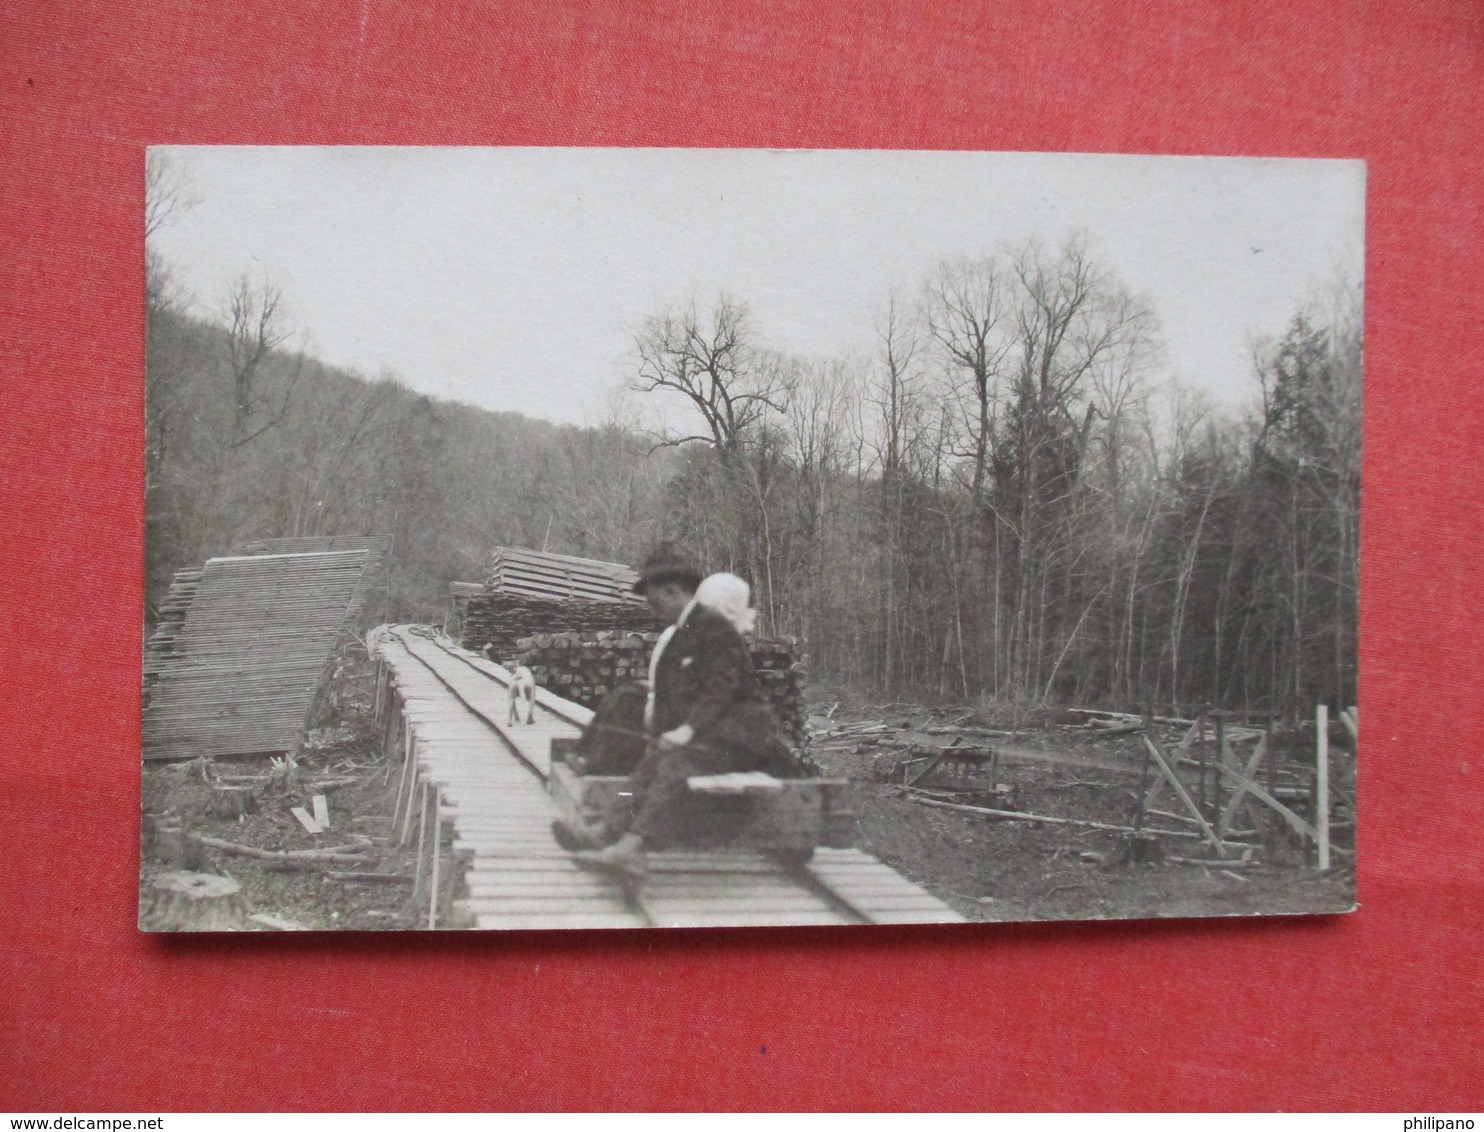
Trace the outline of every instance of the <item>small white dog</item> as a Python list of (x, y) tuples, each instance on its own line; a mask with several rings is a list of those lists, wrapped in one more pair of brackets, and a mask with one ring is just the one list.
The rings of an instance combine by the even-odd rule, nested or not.
[(526, 709), (526, 724), (533, 724), (536, 684), (533, 674), (529, 668), (523, 665), (512, 667), (512, 679), (508, 689), (509, 701), (509, 724), (518, 722), (520, 702), (524, 701)]

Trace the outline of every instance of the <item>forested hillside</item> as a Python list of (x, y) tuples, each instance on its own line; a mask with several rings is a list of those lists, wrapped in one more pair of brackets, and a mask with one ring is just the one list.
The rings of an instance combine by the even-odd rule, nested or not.
[[(226, 552), (242, 538), (318, 534), (390, 534), (390, 616), (441, 621), (448, 580), (482, 580), (491, 547), (504, 543), (636, 563), (659, 537), (675, 538), (708, 568), (734, 568), (752, 581), (768, 630), (807, 637), (812, 678), (879, 692), (1034, 703), (1217, 705), (1306, 710), (1316, 701), (1355, 702), (1361, 328), (1358, 285), (1335, 288), (1255, 347), (1248, 408), (1220, 407), (1166, 376), (1156, 313), (1105, 270), (1081, 238), (949, 263), (884, 300), (873, 344), (848, 357), (803, 360), (770, 350), (743, 297), (720, 295), (685, 302), (636, 326), (630, 404), (665, 408), (666, 432), (646, 433), (629, 419), (584, 429), (427, 398), (385, 374), (375, 380), (329, 367), (298, 350), (284, 299), (271, 285), (240, 281), (214, 321), (190, 315), (172, 291), (168, 266), (151, 258), (148, 314), (147, 609), (152, 611), (174, 570)], [(594, 388), (623, 378), (593, 374)]]

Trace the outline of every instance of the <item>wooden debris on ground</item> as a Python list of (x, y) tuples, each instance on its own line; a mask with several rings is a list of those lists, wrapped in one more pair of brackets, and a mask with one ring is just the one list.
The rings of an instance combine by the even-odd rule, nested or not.
[[(1123, 833), (1133, 833), (1138, 832), (1131, 826), (1080, 819), (1067, 818), (1016, 811), (946, 802), (923, 796), (910, 790), (907, 796), (913, 801), (927, 806), (1025, 822), (1067, 825)], [(1199, 833), (1183, 831), (1149, 831), (1160, 833), (1165, 836), (1186, 837), (1201, 837)]]
[(352, 843), (338, 846), (304, 850), (268, 850), (204, 836), (194, 839), (202, 846), (228, 854), (272, 861), (322, 861), (340, 863), (365, 863), (365, 854), (371, 852), (373, 847), (369, 839), (361, 838)]
[(305, 931), (310, 929), (295, 921), (263, 913), (255, 913), (246, 917), (249, 921), (271, 930), (286, 931)]
[(321, 779), (309, 784), (308, 789), (318, 793), (327, 793), (343, 787), (358, 784), (361, 780), (354, 776), (344, 776)]
[(1219, 856), (1225, 857), (1225, 849), (1220, 839), (1211, 827), (1186, 789), (1157, 746), (1144, 734), (1143, 740), (1155, 764), (1195, 819), (1202, 833), (1211, 843)]
[(1233, 869), (1246, 869), (1259, 867), (1259, 863), (1248, 858), (1236, 860), (1220, 860), (1212, 858), (1202, 858), (1173, 855), (1166, 855), (1164, 859), (1172, 863), (1216, 869), (1224, 868)]
[(834, 725), (822, 730), (813, 732), (813, 736), (816, 740), (823, 739), (850, 738), (880, 734), (888, 730), (886, 724), (878, 719)]

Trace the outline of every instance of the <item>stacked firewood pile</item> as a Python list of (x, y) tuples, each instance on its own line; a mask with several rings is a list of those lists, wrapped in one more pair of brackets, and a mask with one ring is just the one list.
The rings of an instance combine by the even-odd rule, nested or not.
[(474, 651), (486, 650), (491, 659), (502, 663), (518, 652), (518, 642), (536, 635), (612, 632), (654, 635), (655, 619), (647, 604), (572, 600), (554, 601), (514, 594), (487, 592), (467, 597), (460, 622), (460, 645)]
[[(659, 637), (654, 632), (599, 631), (587, 632), (542, 633), (519, 640), (514, 650), (519, 662), (530, 667), (538, 684), (555, 694), (593, 709), (613, 688), (647, 678), (649, 657)], [(753, 660), (765, 699), (773, 708), (787, 739), (797, 747), (804, 738), (803, 671), (797, 662), (798, 642), (787, 637), (763, 637), (750, 640)]]

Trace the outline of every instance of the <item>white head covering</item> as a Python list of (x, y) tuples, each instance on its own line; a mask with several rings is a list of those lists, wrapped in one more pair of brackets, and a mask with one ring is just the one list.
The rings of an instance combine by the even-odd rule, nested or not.
[(750, 588), (745, 581), (731, 573), (716, 573), (703, 580), (696, 592), (696, 601), (724, 615), (740, 633), (749, 633), (753, 631), (756, 621), (756, 610), (750, 608)]

